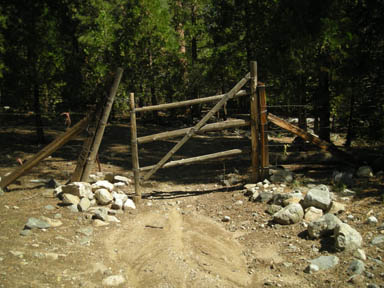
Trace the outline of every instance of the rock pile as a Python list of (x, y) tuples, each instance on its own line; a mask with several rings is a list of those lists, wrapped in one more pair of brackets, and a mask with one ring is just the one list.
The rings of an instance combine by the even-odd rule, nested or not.
[(132, 181), (127, 177), (116, 175), (99, 173), (91, 176), (90, 175), (91, 183), (81, 182), (75, 182), (65, 185), (57, 187), (54, 191), (55, 195), (61, 200), (61, 205), (68, 207), (71, 211), (78, 212), (87, 212), (91, 214), (93, 219), (110, 222), (119, 222), (115, 215), (123, 210), (136, 209), (134, 202), (120, 189), (121, 187), (131, 185)]
[[(361, 274), (364, 270), (364, 262), (367, 258), (364, 251), (360, 248), (363, 246), (363, 239), (360, 233), (348, 224), (339, 219), (338, 215), (345, 211), (345, 205), (337, 201), (335, 196), (326, 185), (322, 185), (305, 187), (288, 191), (286, 184), (274, 184), (265, 179), (263, 182), (245, 185), (246, 194), (250, 201), (269, 204), (266, 210), (272, 217), (270, 223), (272, 225), (289, 225), (302, 222), (307, 229), (308, 238), (315, 239), (330, 237), (326, 243), (333, 243), (333, 251), (346, 251), (351, 252), (356, 259), (348, 267), (348, 274), (354, 276)], [(332, 268), (339, 263), (338, 257), (332, 255), (330, 256), (321, 256), (315, 259), (310, 260), (305, 272), (311, 273)], [(372, 177), (372, 170), (368, 167), (363, 166), (356, 173), (356, 177)], [(352, 178), (351, 174), (345, 174), (335, 173), (334, 177), (339, 181), (352, 183)], [(370, 244), (375, 246), (379, 242), (384, 241), (384, 236), (380, 235), (373, 239)], [(371, 216), (366, 221), (367, 224), (377, 224), (377, 219)], [(272, 182), (283, 182), (281, 181), (276, 181), (271, 178)], [(286, 182), (291, 182), (291, 176)], [(273, 177), (281, 180), (283, 178)]]

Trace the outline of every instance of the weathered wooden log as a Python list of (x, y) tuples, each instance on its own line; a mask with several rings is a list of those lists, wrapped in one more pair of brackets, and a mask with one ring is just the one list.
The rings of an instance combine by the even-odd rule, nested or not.
[(261, 180), (260, 173), (260, 141), (259, 120), (260, 122), (259, 116), (260, 110), (259, 112), (259, 107), (257, 91), (257, 62), (253, 61), (250, 64), (250, 71), (251, 75), (250, 88), (251, 92), (250, 99), (250, 111), (251, 145), (251, 154), (252, 174), (251, 179), (255, 182)]
[(280, 118), (270, 113), (268, 115), (268, 120), (280, 127), (286, 130), (319, 147), (324, 150), (328, 151), (337, 157), (344, 160), (346, 162), (354, 164), (354, 165), (359, 163), (358, 159), (357, 159), (352, 155), (339, 149), (331, 143), (321, 139), (315, 135), (311, 134), (300, 128), (292, 124), (285, 120)]
[[(222, 99), (226, 94), (221, 94), (219, 95), (211, 96), (195, 99), (177, 102), (171, 103), (162, 104), (150, 106), (140, 107), (136, 108), (136, 112), (153, 111), (159, 110), (163, 110), (187, 106), (211, 102)], [(247, 93), (244, 89), (232, 96), (235, 97), (239, 97), (247, 95)]]
[[(215, 131), (228, 129), (240, 127), (249, 126), (250, 122), (245, 120), (239, 119), (233, 120), (228, 120), (221, 122), (214, 123), (203, 126), (196, 134), (201, 134), (205, 132)], [(137, 139), (139, 144), (151, 142), (159, 140), (162, 140), (171, 138), (181, 136), (186, 134), (190, 128), (181, 129), (154, 134), (140, 137)]]
[(68, 129), (65, 133), (58, 137), (56, 139), (46, 146), (35, 155), (31, 158), (26, 161), (23, 166), (17, 168), (10, 174), (2, 179), (0, 183), (0, 188), (4, 188), (12, 183), (21, 176), (27, 173), (31, 169), (35, 166), (41, 161), (53, 153), (61, 147), (66, 143), (79, 134), (83, 131), (88, 124), (91, 116), (88, 115), (71, 128)]
[(261, 173), (261, 177), (264, 179), (268, 177), (269, 175), (268, 167), (269, 165), (269, 159), (268, 138), (266, 126), (267, 126), (267, 109), (266, 98), (265, 85), (263, 84), (259, 86), (258, 87), (258, 92), (260, 119), (260, 150)]
[(86, 149), (88, 153), (85, 157), (86, 161), (79, 162), (78, 166), (83, 165), (78, 169), (75, 170), (80, 170), (79, 175), (79, 180), (76, 179), (76, 181), (80, 181), (87, 182), (92, 168), (96, 160), (98, 152), (104, 133), (105, 128), (107, 124), (110, 113), (118, 87), (122, 77), (123, 72), (123, 68), (117, 68), (113, 85), (111, 87), (108, 97), (107, 96), (105, 107), (103, 107), (102, 113), (100, 118), (96, 119), (97, 123), (95, 132), (91, 139), (87, 145), (90, 145)]
[(130, 101), (131, 115), (130, 113), (131, 119), (131, 143), (132, 161), (132, 165), (134, 176), (135, 195), (134, 198), (135, 203), (139, 203), (141, 199), (142, 195), (141, 196), (140, 181), (139, 159), (138, 149), (137, 132), (136, 114), (135, 109), (135, 104), (134, 93), (130, 93)]
[[(221, 158), (225, 158), (235, 156), (244, 153), (242, 150), (238, 149), (231, 149), (233, 150), (228, 150), (226, 151), (209, 154), (200, 156), (183, 159), (179, 160), (171, 161), (163, 165), (163, 168), (168, 168), (183, 165), (192, 164), (205, 161), (210, 160)], [(153, 169), (154, 165), (150, 166), (148, 166), (140, 168), (140, 171), (145, 171)]]
[(248, 74), (243, 78), (214, 106), (194, 127), (189, 129), (187, 133), (168, 153), (144, 176), (144, 180), (147, 180), (171, 158), (196, 132), (200, 130), (213, 115), (230, 99), (233, 98), (236, 93), (246, 84), (250, 77), (250, 73), (246, 73)]

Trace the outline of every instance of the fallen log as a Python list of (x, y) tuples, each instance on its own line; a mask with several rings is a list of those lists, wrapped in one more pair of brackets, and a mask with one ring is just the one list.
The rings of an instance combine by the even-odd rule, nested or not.
[(319, 147), (324, 150), (328, 151), (343, 161), (354, 165), (358, 165), (360, 161), (350, 154), (339, 149), (333, 144), (321, 139), (315, 135), (312, 134), (292, 124), (285, 120), (280, 118), (275, 115), (268, 113), (268, 120), (274, 124), (286, 130)]

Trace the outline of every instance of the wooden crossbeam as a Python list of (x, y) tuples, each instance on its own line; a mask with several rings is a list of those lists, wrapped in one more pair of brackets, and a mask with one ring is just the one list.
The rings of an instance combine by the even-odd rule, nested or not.
[[(220, 122), (205, 125), (195, 134), (199, 134), (205, 132), (221, 130), (240, 127), (249, 126), (250, 122), (242, 119), (236, 119), (232, 120), (228, 120)], [(138, 144), (145, 143), (172, 138), (174, 137), (181, 136), (186, 134), (190, 128), (183, 128), (185, 129), (180, 129), (172, 131), (165, 132), (144, 136), (137, 138)]]
[[(243, 152), (242, 150), (238, 149), (231, 149), (233, 150), (229, 150), (205, 155), (194, 157), (178, 160), (168, 162), (168, 163), (164, 164), (163, 168), (168, 168), (183, 165), (192, 164), (209, 160), (213, 160), (214, 159), (230, 157), (242, 154)], [(143, 171), (147, 171), (153, 169), (154, 165), (150, 166), (148, 166), (140, 168), (140, 172)]]

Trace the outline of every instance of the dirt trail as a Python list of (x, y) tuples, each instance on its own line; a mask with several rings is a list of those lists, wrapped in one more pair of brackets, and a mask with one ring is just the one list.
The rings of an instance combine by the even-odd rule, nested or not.
[(250, 283), (251, 279), (247, 272), (246, 260), (242, 253), (242, 248), (230, 232), (226, 231), (218, 224), (207, 217), (195, 214), (183, 215), (175, 208), (166, 213), (158, 211), (151, 211), (135, 216), (139, 219), (127, 222), (119, 229), (113, 231), (104, 241), (105, 247), (114, 262), (118, 261), (125, 270), (130, 287), (247, 287)]

